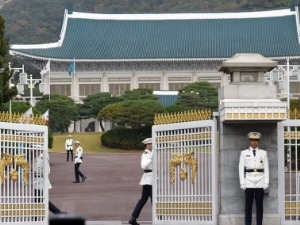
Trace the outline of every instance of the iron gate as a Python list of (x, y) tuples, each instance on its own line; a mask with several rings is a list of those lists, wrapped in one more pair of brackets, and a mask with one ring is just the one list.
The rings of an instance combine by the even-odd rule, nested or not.
[(217, 175), (216, 136), (216, 120), (205, 120), (170, 124), (156, 125), (152, 127), (152, 133), (155, 158), (154, 162), (153, 207), (153, 216), (152, 221), (154, 225), (169, 224), (178, 224), (182, 225), (187, 224), (191, 225), (196, 224), (206, 224), (213, 225), (217, 224), (217, 203), (218, 199), (217, 184)]
[[(48, 224), (48, 167), (46, 167), (46, 157), (42, 157), (42, 171), (37, 171), (34, 162), (38, 155), (42, 154), (47, 157), (48, 153), (48, 130), (47, 126), (28, 124), (6, 123), (0, 122), (0, 208), (0, 224), (5, 225), (18, 224), (27, 225), (31, 224), (44, 225)], [(42, 191), (37, 192), (37, 179)]]
[(279, 213), (281, 217), (281, 225), (295, 225), (300, 223), (300, 120), (286, 120), (279, 123), (278, 130), (278, 164), (279, 168), (278, 185)]

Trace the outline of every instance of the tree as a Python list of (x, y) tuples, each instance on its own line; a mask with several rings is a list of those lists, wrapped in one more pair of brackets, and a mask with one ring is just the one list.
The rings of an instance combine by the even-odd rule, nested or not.
[(122, 98), (124, 98), (124, 100), (130, 100), (147, 99), (156, 100), (159, 98), (153, 94), (153, 90), (152, 89), (142, 88), (137, 88), (139, 89), (127, 90), (125, 92), (123, 96), (122, 94)]
[(197, 109), (210, 109), (215, 112), (218, 108), (218, 91), (214, 86), (207, 82), (195, 82), (179, 90), (179, 97), (177, 101), (176, 100), (176, 105), (180, 105), (184, 107), (186, 107), (192, 110)]
[(156, 100), (126, 100), (121, 102), (108, 105), (101, 110), (98, 115), (98, 119), (108, 120), (117, 124), (118, 125), (129, 126), (132, 128), (138, 128), (142, 126), (149, 126), (153, 125), (154, 118), (155, 114), (162, 113), (164, 112), (164, 107)]
[(77, 107), (74, 103), (73, 99), (70, 98), (65, 96), (54, 94), (56, 95), (51, 95), (51, 101), (49, 101), (49, 95), (44, 95), (40, 101), (35, 106), (39, 111), (44, 112), (49, 109), (49, 126), (53, 132), (59, 132), (63, 133), (68, 132), (68, 129), (72, 122), (73, 121), (77, 121), (79, 117)]
[[(105, 92), (101, 92), (103, 93), (99, 93), (91, 95), (90, 95), (83, 99), (83, 104), (79, 105), (78, 106), (79, 113), (81, 118), (97, 118), (99, 111), (105, 107), (106, 106), (113, 103), (119, 102), (123, 100), (121, 97), (113, 96), (112, 97), (111, 93)], [(104, 131), (104, 127), (102, 123), (102, 119), (100, 118), (99, 120), (102, 131)]]
[(7, 65), (4, 65), (4, 59), (7, 54), (9, 50), (9, 43), (8, 39), (4, 38), (5, 28), (5, 21), (1, 15), (0, 17), (0, 105), (1, 107), (3, 103), (9, 102), (11, 98), (17, 94), (17, 88), (15, 87), (10, 87), (10, 79), (11, 79), (13, 75), (13, 71), (10, 71)]

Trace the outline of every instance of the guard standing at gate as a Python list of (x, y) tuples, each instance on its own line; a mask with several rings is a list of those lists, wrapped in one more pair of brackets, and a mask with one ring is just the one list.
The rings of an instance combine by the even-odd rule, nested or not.
[(68, 135), (68, 137), (65, 142), (65, 147), (67, 155), (67, 160), (65, 161), (69, 161), (69, 153), (71, 156), (71, 161), (73, 161), (73, 146), (74, 142), (72, 138), (71, 139), (71, 135)]
[(258, 132), (250, 132), (248, 135), (250, 147), (247, 149), (242, 151), (240, 155), (239, 166), (239, 172), (240, 186), (245, 192), (245, 225), (251, 225), (252, 221), (252, 210), (253, 200), (255, 197), (256, 207), (256, 213), (257, 225), (262, 225), (263, 217), (263, 206), (264, 190), (268, 189), (269, 185), (269, 165), (268, 161), (267, 152), (259, 148), (259, 142), (262, 135)]
[(145, 150), (141, 157), (141, 167), (144, 171), (144, 172), (141, 179), (139, 184), (143, 186), (142, 191), (141, 199), (137, 202), (136, 206), (132, 213), (132, 216), (129, 221), (129, 224), (135, 225), (139, 225), (136, 220), (139, 216), (142, 209), (146, 203), (149, 197), (150, 197), (152, 204), (152, 160), (153, 156), (152, 147), (152, 138), (148, 138), (141, 142), (145, 145)]

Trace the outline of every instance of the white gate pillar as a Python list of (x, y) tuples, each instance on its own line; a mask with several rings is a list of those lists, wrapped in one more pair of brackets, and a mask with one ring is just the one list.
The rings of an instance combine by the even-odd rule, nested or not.
[[(247, 134), (252, 131), (257, 131), (263, 134), (260, 144), (261, 148), (267, 150), (268, 154), (270, 170), (270, 192), (264, 197), (264, 224), (280, 225), (280, 220), (278, 210), (278, 164), (277, 122), (287, 118), (287, 104), (276, 99), (276, 86), (270, 85), (264, 83), (264, 73), (273, 69), (278, 63), (257, 54), (236, 54), (234, 57), (222, 63), (220, 70), (224, 72), (227, 77), (230, 73), (231, 82), (222, 86), (219, 92), (220, 136), (220, 158), (219, 169), (220, 173), (219, 177), (220, 189), (220, 206), (219, 225), (241, 225), (245, 223), (244, 215), (245, 201), (244, 191), (240, 190), (238, 168), (240, 152), (249, 147), (248, 143)], [(255, 202), (253, 205), (253, 224), (255, 224)]]

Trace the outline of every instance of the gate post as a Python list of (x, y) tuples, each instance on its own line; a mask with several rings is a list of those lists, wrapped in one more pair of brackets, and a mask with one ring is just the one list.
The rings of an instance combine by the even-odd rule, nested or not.
[[(258, 54), (247, 54), (237, 54), (230, 59), (221, 64), (220, 71), (225, 72), (224, 76), (229, 74), (231, 79), (231, 83), (221, 87), (219, 94), (220, 106), (219, 104), (220, 124), (220, 157), (219, 170), (220, 206), (219, 225), (241, 225), (245, 224), (244, 213), (245, 206), (244, 193), (240, 188), (238, 166), (241, 151), (249, 147), (248, 143), (247, 134), (252, 131), (260, 132), (263, 135), (259, 146), (267, 151), (269, 160), (270, 174), (269, 193), (265, 193), (264, 204), (264, 215), (263, 224), (280, 225), (280, 220), (278, 210), (278, 163), (277, 122), (287, 119), (287, 105), (276, 98), (277, 90), (274, 84), (269, 85), (264, 83), (264, 74), (272, 70), (278, 63), (266, 58)], [(256, 224), (256, 218), (255, 201), (254, 199), (252, 224)]]

